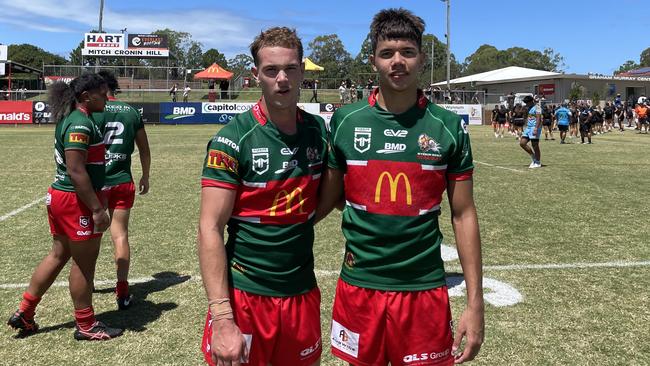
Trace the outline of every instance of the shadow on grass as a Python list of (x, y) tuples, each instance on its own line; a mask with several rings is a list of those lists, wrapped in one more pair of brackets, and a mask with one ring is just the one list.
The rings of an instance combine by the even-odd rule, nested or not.
[[(172, 286), (185, 282), (192, 277), (188, 275), (182, 276), (175, 272), (162, 272), (152, 275), (153, 279), (145, 282), (133, 284), (129, 286), (130, 293), (135, 297), (132, 304), (128, 310), (122, 311), (117, 310), (117, 304), (115, 304), (115, 310), (108, 311), (97, 315), (97, 319), (110, 326), (136, 332), (141, 332), (146, 330), (148, 324), (158, 319), (165, 311), (169, 311), (178, 307), (177, 303), (169, 302), (157, 303), (147, 300), (148, 295), (152, 293), (162, 291)], [(64, 323), (40, 328), (36, 334), (41, 333), (46, 333), (63, 329), (74, 329), (75, 325), (74, 321)], [(113, 293), (115, 288), (107, 288), (94, 291), (97, 293)], [(33, 335), (20, 333), (15, 336), (17, 338), (23, 338)]]

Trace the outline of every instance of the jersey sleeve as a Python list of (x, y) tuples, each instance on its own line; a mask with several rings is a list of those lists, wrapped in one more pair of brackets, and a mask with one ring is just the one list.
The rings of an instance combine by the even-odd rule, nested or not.
[(328, 134), (328, 153), (327, 164), (329, 168), (346, 171), (346, 164), (344, 155), (340, 145), (341, 136), (338, 136), (340, 126), (340, 122), (342, 115), (337, 109), (332, 116), (330, 122), (330, 128)]
[(65, 150), (89, 150), (90, 145), (95, 133), (93, 123), (88, 119), (80, 118), (71, 122), (69, 126), (65, 131), (63, 137), (63, 146)]
[(457, 128), (449, 130), (456, 135), (455, 136), (456, 143), (455, 148), (451, 150), (451, 154), (448, 161), (447, 176), (448, 180), (457, 181), (468, 180), (472, 178), (474, 167), (469, 134), (467, 127), (459, 116), (457, 115), (455, 124)]
[(241, 181), (239, 167), (239, 160), (240, 156), (236, 129), (227, 125), (212, 138), (208, 144), (203, 166), (201, 182), (202, 187), (216, 187), (237, 190)]

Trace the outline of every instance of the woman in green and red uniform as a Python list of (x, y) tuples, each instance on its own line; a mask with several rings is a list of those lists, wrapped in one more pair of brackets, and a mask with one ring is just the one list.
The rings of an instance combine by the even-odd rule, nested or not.
[(50, 104), (52, 111), (52, 119), (57, 123), (55, 131), (55, 158), (57, 169), (54, 183), (49, 188), (46, 201), (50, 228), (53, 238), (52, 249), (36, 268), (17, 311), (9, 318), (8, 325), (20, 331), (19, 335), (28, 335), (37, 331), (38, 327), (34, 319), (36, 307), (67, 262), (72, 259), (69, 278), (69, 287), (74, 309), (76, 328), (74, 336), (78, 340), (107, 340), (120, 335), (123, 330), (108, 327), (95, 319), (92, 303), (92, 290), (96, 261), (98, 256), (102, 234), (108, 227), (110, 223), (101, 192), (105, 180), (103, 135), (92, 117), (92, 113), (104, 111), (107, 88), (105, 81), (95, 73), (84, 73), (69, 84), (57, 83), (50, 88)]

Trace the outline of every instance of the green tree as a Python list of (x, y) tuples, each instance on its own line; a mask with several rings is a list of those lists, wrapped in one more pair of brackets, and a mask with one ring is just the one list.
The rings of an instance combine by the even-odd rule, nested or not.
[(647, 67), (645, 66), (650, 66), (650, 48), (647, 48), (641, 53), (640, 58), (640, 65), (638, 66)]
[[(162, 35), (166, 35), (168, 39), (168, 45), (171, 59), (170, 66), (187, 67), (188, 63), (188, 51), (195, 43), (192, 39), (191, 33), (175, 31), (168, 28), (164, 29), (154, 31), (153, 34)], [(152, 59), (147, 62), (153, 66), (167, 66), (167, 60), (163, 59)]]
[[(433, 80), (434, 82), (446, 80), (446, 69), (447, 61), (446, 54), (447, 48), (446, 44), (442, 43), (438, 38), (431, 34), (424, 34), (422, 40), (422, 53), (426, 56), (424, 66), (419, 75), (419, 84), (423, 87), (427, 86), (431, 81), (432, 72), (431, 71), (432, 66), (431, 53), (432, 42), (433, 44)], [(452, 52), (450, 55), (450, 78), (452, 79), (460, 76), (461, 70), (461, 66), (456, 60)]]
[(10, 55), (9, 59), (16, 62), (39, 69), (41, 69), (43, 65), (63, 65), (69, 63), (66, 59), (60, 56), (53, 54), (31, 44), (19, 44), (17, 45), (13, 44), (8, 46), (8, 54)]
[(492, 45), (484, 44), (477, 49), (474, 53), (466, 58), (463, 67), (463, 75), (469, 75), (493, 70), (509, 66), (517, 66), (548, 71), (561, 72), (564, 65), (564, 59), (561, 55), (550, 48), (546, 48), (542, 52), (519, 47), (512, 47), (505, 50), (499, 50)]
[(202, 54), (202, 65), (205, 69), (216, 62), (218, 64), (223, 67), (227, 67), (228, 63), (225, 56), (216, 49), (211, 48)]
[(201, 47), (201, 43), (195, 41), (191, 41), (189, 49), (188, 47), (186, 58), (186, 62), (185, 66), (190, 69), (201, 69), (203, 62), (203, 52)]
[(351, 56), (344, 46), (342, 42), (336, 34), (323, 35), (315, 37), (307, 46), (311, 51), (309, 56), (315, 63), (325, 68), (320, 74), (320, 78), (324, 79), (328, 79), (323, 88), (335, 88), (338, 80), (346, 79), (351, 77), (350, 73), (353, 61)]
[(251, 67), (254, 61), (252, 57), (246, 54), (239, 54), (228, 60), (227, 65), (229, 71), (233, 72), (235, 78), (240, 75), (249, 75)]
[(627, 60), (624, 64), (620, 66), (618, 70), (613, 73), (617, 74), (625, 72), (639, 68), (641, 66), (632, 60)]

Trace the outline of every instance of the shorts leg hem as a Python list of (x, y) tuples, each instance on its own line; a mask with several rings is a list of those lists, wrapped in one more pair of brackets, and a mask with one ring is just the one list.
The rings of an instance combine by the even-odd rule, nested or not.
[(357, 359), (345, 353), (340, 351), (337, 349), (332, 347), (331, 350), (331, 354), (336, 357), (344, 361), (356, 366), (373, 366), (373, 364), (370, 364)]

